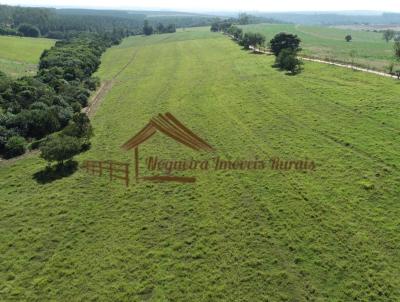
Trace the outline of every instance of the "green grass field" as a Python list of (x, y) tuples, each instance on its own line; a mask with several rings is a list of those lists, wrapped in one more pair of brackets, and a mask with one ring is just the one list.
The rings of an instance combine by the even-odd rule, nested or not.
[(51, 48), (54, 45), (55, 41), (50, 39), (40, 38), (12, 37), (10, 36), (0, 36), (0, 71), (1, 71), (13, 77), (18, 77), (26, 75), (35, 75), (40, 56), (43, 50)]
[[(316, 26), (308, 26), (288, 24), (259, 24), (243, 26), (244, 31), (260, 32), (264, 34), (268, 42), (276, 34), (280, 32), (287, 32), (296, 34), (301, 38), (302, 42), (303, 54), (319, 58), (331, 60), (337, 60), (345, 62), (352, 62), (350, 54), (353, 50), (355, 54), (355, 63), (360, 66), (380, 70), (385, 70), (394, 57), (393, 42), (386, 43), (382, 37), (382, 33), (369, 32), (353, 29), (344, 29)], [(353, 40), (350, 42), (345, 42), (345, 36), (351, 33)]]
[(15, 162), (0, 162), (0, 300), (5, 301), (394, 301), (400, 300), (400, 204), (400, 158), (399, 81), (316, 63), (306, 63), (304, 72), (296, 76), (288, 76), (272, 68), (273, 57), (244, 51), (225, 36), (201, 28), (178, 33), (147, 37), (132, 37), (106, 52), (98, 75), (104, 80), (114, 79), (114, 84), (93, 119), (95, 133), (91, 150), (76, 159), (81, 163), (84, 159), (128, 161), (133, 164), (133, 154), (119, 147), (144, 126), (152, 116), (169, 111), (217, 149), (214, 154), (193, 152), (159, 133), (140, 147), (141, 170), (147, 156), (184, 159), (190, 158), (203, 159), (218, 156), (228, 159), (278, 156), (283, 159), (302, 158), (312, 159), (318, 164), (315, 172), (277, 171), (201, 171), (189, 173), (198, 177), (195, 184), (133, 182), (127, 189), (119, 180), (110, 182), (107, 176), (91, 176), (81, 169), (71, 176), (40, 185), (32, 177), (47, 165), (35, 154)]

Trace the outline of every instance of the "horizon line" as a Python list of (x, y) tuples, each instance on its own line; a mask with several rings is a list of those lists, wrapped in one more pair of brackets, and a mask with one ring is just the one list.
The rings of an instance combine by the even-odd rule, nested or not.
[(245, 10), (241, 9), (193, 9), (158, 7), (142, 7), (120, 6), (89, 6), (85, 5), (81, 6), (57, 5), (39, 5), (34, 3), (32, 4), (0, 4), (0, 5), (25, 7), (42, 8), (65, 9), (99, 10), (106, 10), (129, 11), (136, 11), (171, 12), (184, 13), (203, 14), (212, 13), (210, 14), (233, 13), (291, 13), (295, 14), (310, 13), (329, 13), (340, 14), (344, 13), (356, 15), (360, 13), (368, 15), (381, 15), (385, 13), (400, 13), (400, 10), (395, 11), (381, 10), (350, 9), (346, 10), (277, 10), (273, 10), (269, 11), (265, 10), (249, 9)]

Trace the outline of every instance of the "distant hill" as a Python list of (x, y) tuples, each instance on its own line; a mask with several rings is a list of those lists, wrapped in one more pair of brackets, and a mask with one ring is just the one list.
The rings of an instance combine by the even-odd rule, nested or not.
[(284, 22), (300, 24), (321, 25), (338, 25), (361, 24), (400, 24), (400, 13), (372, 13), (368, 14), (364, 12), (354, 12), (353, 16), (350, 12), (333, 13), (311, 12), (306, 12), (302, 13), (251, 13), (255, 15), (262, 17), (278, 19)]

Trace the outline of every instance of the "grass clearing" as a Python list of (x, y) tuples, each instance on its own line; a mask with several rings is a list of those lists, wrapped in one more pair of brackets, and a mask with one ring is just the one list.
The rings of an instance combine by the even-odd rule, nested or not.
[(0, 70), (10, 76), (14, 77), (18, 77), (26, 75), (35, 75), (40, 56), (45, 49), (49, 49), (54, 45), (55, 41), (50, 39), (40, 38), (14, 37), (12, 36), (0, 36)]
[[(370, 32), (353, 29), (342, 29), (329, 27), (315, 26), (308, 26), (288, 24), (258, 24), (256, 25), (249, 25), (243, 26), (244, 31), (248, 31), (259, 32), (265, 35), (268, 42), (276, 34), (283, 31), (296, 34), (301, 38), (302, 42), (303, 54), (323, 59), (332, 60), (338, 60), (344, 62), (352, 62), (350, 53), (355, 51), (355, 63), (363, 67), (379, 70), (384, 70), (394, 58), (393, 46), (393, 42), (386, 43), (382, 37), (382, 33)], [(345, 36), (350, 33), (353, 39), (350, 43), (345, 41)]]
[[(107, 51), (97, 75), (106, 81), (116, 76), (113, 86), (98, 109), (93, 121), (95, 132), (92, 150), (76, 158), (82, 163), (83, 159), (133, 161), (133, 153), (121, 151), (120, 146), (145, 125), (152, 116), (169, 111), (216, 148), (216, 155), (233, 159), (277, 155), (283, 158), (313, 158), (317, 163), (317, 171), (313, 173), (262, 171), (196, 172), (198, 180), (195, 185), (139, 183), (126, 188), (118, 181), (109, 182), (107, 177), (90, 176), (81, 170), (71, 176), (43, 185), (36, 183), (32, 176), (45, 167), (45, 163), (36, 155), (11, 163), (0, 163), (0, 300), (115, 301), (316, 301), (370, 300), (394, 301), (399, 299), (400, 235), (399, 181), (400, 177), (399, 135), (400, 127), (398, 99), (400, 85), (397, 81), (337, 67), (307, 62), (303, 73), (297, 76), (288, 76), (272, 68), (273, 57), (244, 51), (226, 37), (199, 28), (169, 35), (127, 38), (122, 44)], [(145, 157), (155, 155), (165, 158), (209, 158), (210, 154), (197, 154), (158, 134), (141, 147), (142, 170)]]

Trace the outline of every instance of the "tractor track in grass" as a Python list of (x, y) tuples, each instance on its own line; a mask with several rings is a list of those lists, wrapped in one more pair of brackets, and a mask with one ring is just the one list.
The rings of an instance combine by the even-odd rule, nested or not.
[(137, 55), (138, 51), (137, 49), (133, 54), (132, 56), (126, 64), (113, 76), (111, 80), (107, 80), (102, 83), (100, 87), (93, 96), (91, 101), (89, 102), (89, 106), (86, 107), (81, 111), (87, 114), (89, 118), (92, 118), (95, 114), (105, 97), (112, 88), (119, 75), (126, 70), (126, 69), (135, 59)]
[(361, 149), (357, 147), (350, 143), (344, 141), (336, 137), (329, 134), (325, 131), (321, 131), (310, 127), (308, 127), (299, 122), (297, 122), (290, 118), (286, 117), (284, 111), (278, 110), (274, 107), (275, 112), (279, 113), (282, 119), (296, 127), (307, 129), (315, 133), (329, 141), (330, 141), (342, 147), (342, 148), (349, 149), (356, 154), (362, 157), (367, 158), (382, 165), (386, 168), (390, 168), (396, 170), (394, 171), (400, 172), (400, 169), (396, 166), (394, 164), (388, 163), (384, 160)]
[[(340, 139), (327, 133), (327, 132), (318, 130), (310, 127), (305, 126), (298, 122), (296, 122), (289, 118), (285, 117), (284, 112), (277, 109), (274, 105), (274, 109), (281, 114), (284, 119), (289, 123), (297, 127), (300, 127), (304, 129), (308, 129), (314, 132), (328, 140), (336, 144), (341, 146), (342, 148), (351, 149), (355, 153), (362, 157), (367, 158), (371, 160), (379, 163), (385, 167), (395, 170), (396, 172), (400, 172), (400, 168), (393, 164), (387, 162), (379, 157), (375, 156), (347, 142), (344, 142)], [(373, 70), (346, 65), (327, 61), (312, 59), (301, 57), (299, 58), (310, 61), (343, 67), (350, 69), (362, 71), (371, 73), (382, 76), (396, 78), (398, 77), (392, 75), (381, 72), (377, 72)], [(250, 48), (257, 52), (272, 55), (272, 53), (268, 51), (260, 50), (256, 48), (250, 46)], [(394, 131), (400, 130), (394, 127), (385, 125), (380, 125)], [(377, 122), (379, 122), (371, 118), (369, 118)]]
[[(329, 142), (337, 145), (344, 149), (349, 150), (357, 155), (362, 158), (366, 158), (383, 166), (381, 167), (389, 170), (395, 170), (396, 172), (400, 172), (400, 168), (393, 164), (387, 162), (378, 156), (370, 153), (356, 146), (349, 142), (344, 141), (341, 139), (331, 134), (326, 131), (315, 129), (314, 127), (305, 125), (300, 121), (295, 118), (288, 117), (285, 112), (277, 108), (275, 104), (269, 109), (273, 111), (283, 119), (290, 125), (294, 126), (294, 127), (308, 130), (311, 132), (315, 133)], [(388, 127), (387, 130), (394, 131), (392, 132), (399, 130), (394, 128)], [(382, 124), (377, 126), (383, 126)], [(253, 96), (256, 97), (256, 95)]]
[[(308, 61), (314, 62), (331, 65), (359, 71), (370, 73), (381, 76), (390, 78), (397, 79), (397, 76), (382, 72), (370, 69), (355, 66), (348, 64), (341, 63), (312, 58), (309, 57), (299, 56), (299, 58)], [(384, 123), (381, 121), (377, 120), (370, 116), (363, 115), (372, 121), (376, 122), (376, 123), (380, 124), (380, 127), (389, 129), (393, 131), (400, 131), (400, 128)], [(261, 53), (269, 55), (273, 55), (273, 53), (269, 51), (260, 49), (250, 46), (250, 49), (258, 53)], [(343, 107), (342, 108), (352, 112), (357, 112), (343, 104), (340, 104), (335, 102), (329, 101), (330, 103), (335, 104), (339, 107)], [(227, 35), (235, 41), (236, 41), (233, 36)]]

